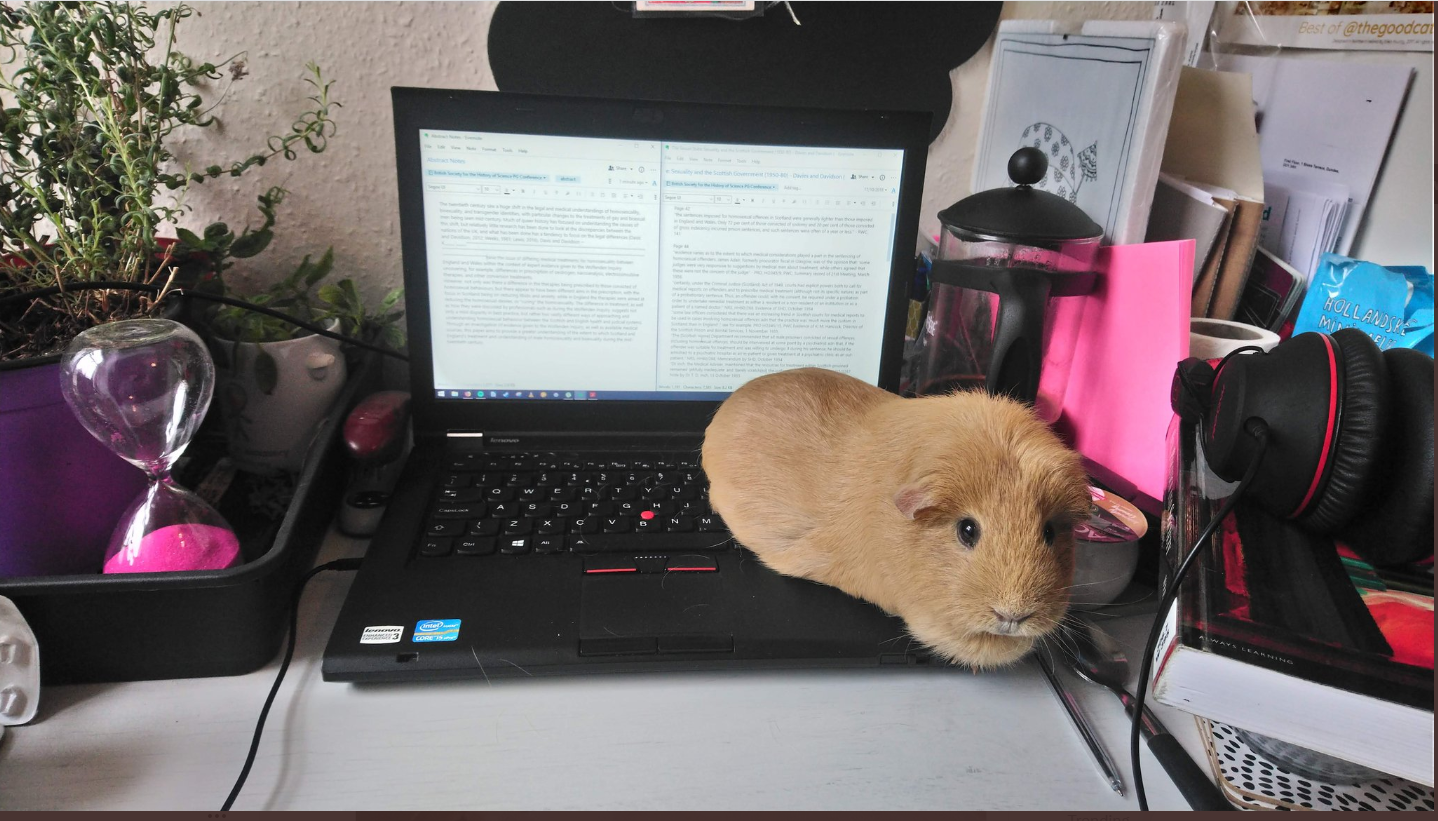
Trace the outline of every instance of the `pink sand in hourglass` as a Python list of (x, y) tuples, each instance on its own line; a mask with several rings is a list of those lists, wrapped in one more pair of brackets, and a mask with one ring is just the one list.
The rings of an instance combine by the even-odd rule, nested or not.
[(201, 524), (179, 524), (160, 528), (144, 536), (137, 549), (123, 550), (110, 557), (105, 564), (104, 573), (150, 572), (225, 569), (234, 564), (239, 555), (239, 542), (233, 532), (225, 528)]

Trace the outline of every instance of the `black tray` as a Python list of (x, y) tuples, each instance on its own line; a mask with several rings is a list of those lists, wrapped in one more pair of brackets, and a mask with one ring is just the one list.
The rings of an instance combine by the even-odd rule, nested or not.
[[(377, 384), (378, 364), (371, 359), (356, 369), (327, 415), (312, 451), (299, 475), (291, 480), (264, 480), (240, 473), (216, 505), (238, 534), (245, 563), (227, 570), (27, 577), (0, 580), (0, 594), (13, 600), (37, 636), (42, 682), (50, 684), (181, 678), (243, 674), (262, 667), (278, 653), (294, 581), (311, 565), (343, 494), (348, 463), (341, 439), (344, 415)], [(193, 488), (224, 454), (224, 440), (208, 419), (174, 473), (181, 484)]]

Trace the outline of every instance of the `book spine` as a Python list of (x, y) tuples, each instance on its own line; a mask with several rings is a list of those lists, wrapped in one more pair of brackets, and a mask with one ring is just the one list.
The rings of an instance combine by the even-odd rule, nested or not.
[(1179, 604), (1176, 600), (1167, 613), (1156, 644), (1153, 665), (1152, 685), (1157, 692), (1169, 664), (1180, 645), (1178, 638), (1179, 632)]

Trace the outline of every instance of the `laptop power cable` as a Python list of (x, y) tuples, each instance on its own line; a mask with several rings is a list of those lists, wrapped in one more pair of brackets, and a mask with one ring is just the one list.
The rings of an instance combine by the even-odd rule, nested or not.
[(332, 561), (312, 568), (296, 582), (291, 599), (289, 611), (289, 626), (285, 650), (278, 672), (260, 713), (247, 756), (237, 780), (220, 810), (229, 811), (244, 786), (256, 756), (267, 717), (292, 659), (297, 639), (298, 619), (298, 609), (301, 596), (308, 582), (323, 571), (356, 571), (362, 562), (359, 558), (347, 558)]

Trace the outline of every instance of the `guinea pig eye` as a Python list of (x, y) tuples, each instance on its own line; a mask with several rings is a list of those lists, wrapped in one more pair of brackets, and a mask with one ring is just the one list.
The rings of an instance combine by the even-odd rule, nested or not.
[(957, 527), (957, 531), (960, 542), (964, 545), (971, 548), (976, 545), (980, 537), (980, 529), (977, 523), (973, 519), (966, 518), (959, 521)]
[(1042, 535), (1046, 545), (1051, 546), (1054, 544), (1056, 537), (1056, 529), (1052, 523), (1046, 523), (1044, 526)]

